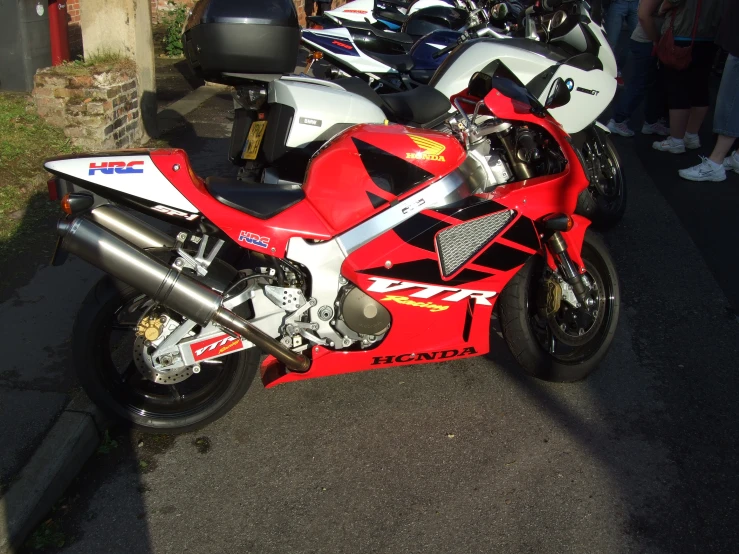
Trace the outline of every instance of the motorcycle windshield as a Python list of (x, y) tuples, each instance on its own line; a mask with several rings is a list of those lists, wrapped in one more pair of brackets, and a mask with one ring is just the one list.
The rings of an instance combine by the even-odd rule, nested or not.
[(495, 60), (472, 77), (469, 86), (469, 93), (482, 98), (486, 97), (491, 91), (495, 90), (514, 101), (524, 105), (528, 111), (543, 112), (544, 108), (538, 100), (507, 66), (499, 60)]

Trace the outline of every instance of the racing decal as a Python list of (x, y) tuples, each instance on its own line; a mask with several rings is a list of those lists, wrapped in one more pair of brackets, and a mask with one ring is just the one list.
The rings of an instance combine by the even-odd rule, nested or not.
[(415, 307), (427, 308), (432, 312), (438, 312), (447, 310), (450, 306), (436, 304), (429, 302), (420, 302), (412, 300), (405, 296), (388, 295), (380, 300), (383, 301), (391, 301), (403, 305), (407, 305)]
[(226, 334), (208, 338), (202, 341), (191, 344), (190, 347), (194, 360), (198, 361), (223, 355), (230, 352), (239, 350), (243, 348), (243, 344), (240, 338), (236, 338)]
[(475, 290), (408, 282), (394, 280), (375, 277), (368, 277), (374, 282), (366, 291), (373, 292), (391, 293), (416, 289), (421, 289), (409, 295), (410, 298), (417, 298), (428, 299), (441, 294), (447, 295), (439, 300), (448, 302), (457, 302), (470, 298), (474, 298), (476, 302), (485, 305), (492, 305), (488, 299), (493, 297), (498, 293), (493, 291), (479, 291)]
[(356, 138), (352, 138), (365, 169), (376, 186), (384, 191), (398, 196), (434, 177), (432, 174), (400, 157), (394, 155), (366, 142)]
[(423, 352), (417, 354), (411, 353), (398, 355), (382, 356), (373, 357), (371, 365), (381, 365), (397, 363), (405, 363), (415, 361), (428, 361), (441, 360), (460, 357), (476, 355), (477, 353), (474, 347), (469, 347), (461, 350), (453, 349), (441, 351)]
[(251, 232), (241, 230), (238, 240), (256, 246), (263, 248), (267, 248), (271, 238), (265, 236), (261, 236)]
[(331, 44), (347, 50), (354, 50), (354, 48), (350, 45), (343, 42), (337, 40), (333, 40)]
[(422, 152), (406, 153), (406, 159), (415, 159), (437, 161), (446, 162), (445, 158), (441, 155), (447, 147), (433, 140), (420, 136), (409, 134), (409, 137)]
[(144, 166), (144, 162), (140, 160), (135, 160), (127, 163), (124, 161), (106, 161), (98, 163), (92, 162), (89, 165), (89, 171), (88, 175), (94, 175), (96, 171), (100, 171), (102, 173), (107, 175), (118, 174), (140, 174), (144, 173), (144, 169), (137, 166)]
[(183, 218), (189, 221), (193, 221), (199, 217), (199, 214), (192, 214), (173, 209), (166, 206), (156, 205), (151, 208), (151, 209), (169, 216)]

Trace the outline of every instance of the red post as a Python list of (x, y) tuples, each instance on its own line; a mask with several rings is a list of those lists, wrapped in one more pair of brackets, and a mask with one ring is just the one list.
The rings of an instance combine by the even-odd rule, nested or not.
[(68, 31), (68, 25), (69, 17), (67, 11), (66, 0), (48, 0), (48, 8), (50, 32), (52, 63), (55, 66), (70, 60), (70, 55)]

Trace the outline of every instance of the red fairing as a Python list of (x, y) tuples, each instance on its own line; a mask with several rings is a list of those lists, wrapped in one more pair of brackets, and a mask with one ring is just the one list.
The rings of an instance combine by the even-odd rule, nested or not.
[[(272, 218), (265, 220), (259, 219), (225, 205), (214, 198), (207, 190), (204, 183), (192, 170), (185, 152), (178, 149), (163, 149), (150, 152), (152, 161), (163, 174), (205, 217), (222, 230), (241, 246), (254, 250), (268, 253), (278, 257), (284, 257), (289, 239), (295, 237), (301, 237), (306, 239), (325, 240), (331, 239), (333, 234), (309, 202), (301, 201)], [(244, 232), (268, 239), (263, 247), (256, 246), (243, 240)]]
[(428, 183), (448, 174), (464, 161), (466, 153), (454, 137), (440, 132), (408, 128), (398, 125), (367, 125), (356, 126), (334, 138), (310, 163), (304, 187), (307, 199), (328, 224), (334, 233), (338, 234), (383, 210), (392, 202), (406, 197), (420, 190)]

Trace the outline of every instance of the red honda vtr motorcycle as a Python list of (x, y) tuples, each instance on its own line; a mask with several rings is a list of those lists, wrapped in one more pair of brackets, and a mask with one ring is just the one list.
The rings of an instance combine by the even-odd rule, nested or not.
[[(370, 369), (466, 358), (489, 352), (492, 313), (497, 304), (504, 338), (526, 372), (546, 380), (573, 381), (586, 377), (603, 358), (613, 338), (619, 314), (619, 287), (614, 265), (601, 240), (587, 231), (589, 221), (573, 214), (579, 192), (589, 185), (581, 161), (561, 128), (503, 65), (496, 62), (472, 78), (468, 89), (453, 100), (460, 113), (449, 121), (453, 135), (396, 125), (357, 125), (335, 136), (312, 158), (302, 189), (195, 176), (183, 150), (124, 151), (53, 159), (44, 166), (57, 177), (53, 193), (66, 193), (61, 204), (68, 216), (58, 224), (59, 246), (109, 273), (89, 294), (74, 326), (74, 355), (80, 381), (91, 398), (105, 411), (148, 431), (173, 433), (192, 430), (225, 414), (245, 394), (260, 363), (260, 351), (269, 354), (260, 366), (265, 385)], [(540, 176), (496, 187), (496, 171), (507, 171), (505, 163), (490, 162), (501, 151), (511, 163), (534, 163)], [(177, 224), (184, 230), (173, 238), (120, 208), (121, 204)], [(569, 102), (569, 92), (561, 80), (554, 85), (547, 107)]]

